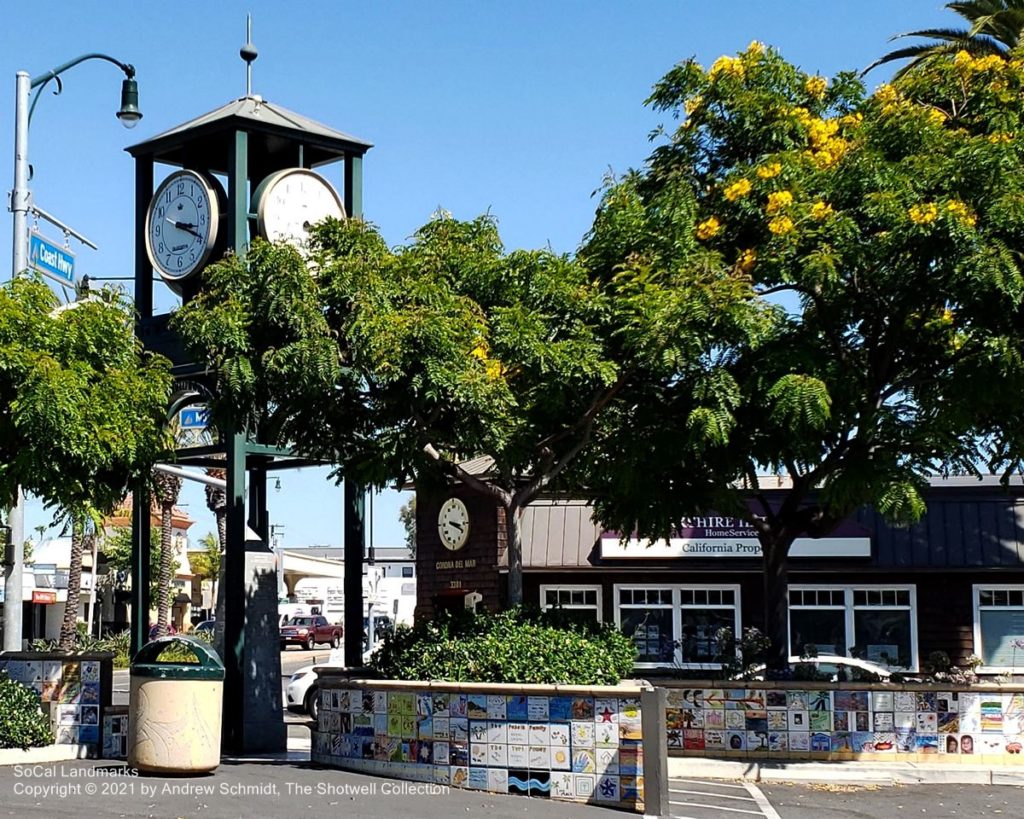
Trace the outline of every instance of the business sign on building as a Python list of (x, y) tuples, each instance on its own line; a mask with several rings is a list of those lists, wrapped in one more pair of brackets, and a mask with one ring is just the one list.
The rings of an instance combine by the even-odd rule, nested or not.
[(55, 604), (57, 601), (57, 593), (54, 591), (45, 591), (33, 590), (32, 595), (31, 602), (39, 604)]
[[(716, 515), (683, 519), (683, 525), (673, 537), (653, 541), (634, 537), (623, 539), (618, 533), (610, 532), (603, 533), (601, 539), (601, 556), (607, 559), (648, 559), (762, 557), (762, 549), (753, 525), (741, 519)], [(789, 553), (791, 557), (856, 557), (867, 558), (871, 556), (871, 538), (863, 528), (852, 522), (844, 521), (830, 536), (818, 538), (799, 538), (795, 540)]]

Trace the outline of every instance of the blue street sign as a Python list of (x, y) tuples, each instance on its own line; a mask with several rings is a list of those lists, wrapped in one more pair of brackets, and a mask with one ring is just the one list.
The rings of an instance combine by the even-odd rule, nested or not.
[(179, 414), (179, 424), (182, 429), (204, 429), (208, 426), (209, 418), (209, 412), (207, 407), (192, 407), (181, 410)]
[(75, 258), (73, 253), (35, 232), (31, 232), (29, 238), (29, 255), (30, 265), (36, 270), (44, 275), (56, 280), (63, 285), (71, 286), (75, 285)]

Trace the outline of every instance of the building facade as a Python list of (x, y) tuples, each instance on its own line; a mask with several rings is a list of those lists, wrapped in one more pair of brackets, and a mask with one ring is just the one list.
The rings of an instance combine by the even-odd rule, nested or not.
[[(1005, 489), (992, 477), (981, 480), (965, 478), (934, 481), (927, 498), (927, 513), (919, 523), (904, 528), (888, 524), (872, 509), (861, 509), (827, 538), (797, 541), (789, 563), (789, 626), (791, 655), (812, 651), (862, 657), (898, 670), (923, 671), (934, 652), (943, 652), (957, 665), (967, 664), (973, 655), (982, 659), (981, 674), (1024, 673), (1024, 487), (1019, 482)], [(638, 647), (638, 668), (700, 672), (716, 669), (717, 635), (726, 626), (735, 635), (750, 626), (763, 628), (763, 585), (759, 544), (746, 523), (711, 513), (689, 520), (677, 537), (651, 544), (606, 532), (592, 519), (590, 506), (579, 501), (543, 500), (526, 508), (522, 520), (525, 601), (545, 607), (560, 606), (617, 626), (633, 637)], [(418, 497), (418, 617), (461, 605), (469, 593), (480, 594), (482, 605), (493, 610), (502, 605), (506, 568), (503, 511), (488, 499), (459, 486), (443, 497)], [(470, 532), (465, 545), (453, 553), (438, 535), (437, 511), (450, 496), (462, 498), (469, 512)]]

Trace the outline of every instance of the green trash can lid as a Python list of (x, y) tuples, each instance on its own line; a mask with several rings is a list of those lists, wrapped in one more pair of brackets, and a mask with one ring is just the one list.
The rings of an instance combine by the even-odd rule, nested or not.
[[(223, 681), (225, 674), (224, 665), (216, 651), (209, 645), (197, 639), (181, 635), (174, 635), (158, 638), (149, 642), (135, 655), (130, 665), (130, 676), (148, 678), (176, 680), (206, 680)], [(180, 644), (195, 654), (198, 663), (163, 662), (158, 659), (161, 653), (175, 643)]]

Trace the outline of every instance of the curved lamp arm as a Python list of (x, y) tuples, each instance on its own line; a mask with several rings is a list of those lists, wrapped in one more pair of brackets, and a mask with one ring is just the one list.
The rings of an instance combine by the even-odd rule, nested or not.
[(88, 53), (77, 57), (51, 70), (32, 79), (30, 83), (30, 89), (37, 89), (30, 106), (28, 117), (30, 122), (40, 95), (44, 87), (52, 80), (56, 80), (57, 84), (56, 94), (60, 94), (62, 90), (60, 75), (71, 68), (83, 62), (94, 59), (99, 59), (112, 63), (122, 70), (126, 77), (122, 84), (122, 104), (117, 116), (130, 128), (142, 117), (137, 107), (138, 92), (134, 66), (120, 61), (104, 53)]

